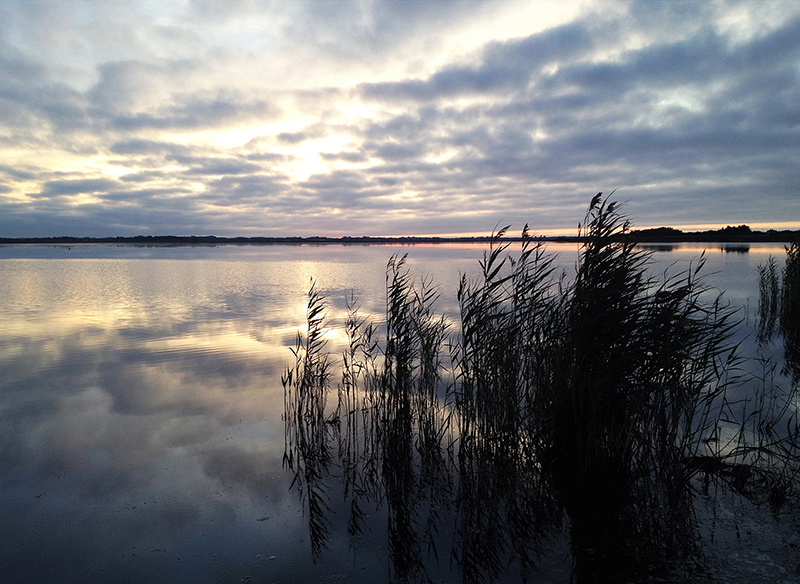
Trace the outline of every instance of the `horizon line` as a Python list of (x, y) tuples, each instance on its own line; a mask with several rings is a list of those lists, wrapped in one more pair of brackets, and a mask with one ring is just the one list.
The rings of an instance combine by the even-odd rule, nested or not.
[[(113, 235), (91, 236), (87, 235), (13, 236), (0, 236), (0, 241), (18, 240), (82, 239), (86, 240), (151, 238), (188, 238), (247, 239), (273, 239), (277, 240), (302, 239), (413, 239), (470, 239), (477, 238), (490, 239), (495, 231), (476, 231), (470, 232), (430, 233), (416, 234), (354, 235), (350, 234), (328, 235), (319, 234), (309, 235), (220, 235), (209, 233), (202, 235), (145, 234), (141, 233), (134, 235)], [(630, 231), (642, 231), (654, 229), (673, 229), (688, 234), (722, 230), (729, 227), (745, 226), (756, 232), (766, 233), (771, 230), (780, 231), (800, 231), (800, 222), (794, 221), (776, 222), (740, 223), (735, 225), (730, 223), (703, 223), (691, 224), (631, 226)], [(551, 228), (536, 230), (529, 228), (529, 233), (532, 238), (580, 238), (577, 228)], [(508, 238), (519, 238), (522, 233), (509, 228), (504, 237)]]
[[(256, 243), (260, 240), (265, 242), (322, 241), (336, 242), (340, 241), (356, 243), (360, 241), (369, 242), (415, 240), (440, 240), (444, 243), (451, 241), (466, 240), (485, 241), (491, 239), (496, 232), (464, 232), (460, 233), (389, 235), (282, 235), (217, 235), (213, 234), (197, 235), (141, 234), (131, 235), (89, 236), (62, 235), (54, 236), (0, 236), (0, 244), (51, 242), (58, 243), (56, 240), (92, 243), (111, 243), (115, 241), (152, 240), (214, 240), (234, 242), (241, 240)], [(769, 222), (752, 225), (746, 224), (733, 225), (727, 224), (688, 224), (669, 227), (661, 225), (657, 227), (638, 227), (630, 229), (629, 233), (653, 230), (673, 230), (689, 237), (745, 227), (754, 235), (769, 236), (770, 232), (800, 232), (800, 222)], [(529, 230), (529, 236), (533, 239), (582, 239), (583, 235), (575, 229), (554, 228), (537, 231)], [(503, 239), (522, 239), (521, 229), (519, 235), (509, 228)], [(656, 239), (663, 239), (668, 234), (662, 234)]]
[[(643, 225), (631, 225), (631, 231), (639, 231), (663, 228), (674, 229), (686, 232), (697, 232), (719, 230), (729, 227), (747, 226), (753, 230), (762, 230), (766, 231), (773, 229), (777, 231), (788, 230), (800, 230), (800, 221), (784, 221), (782, 222), (734, 223), (704, 223), (667, 225), (661, 224)], [(447, 238), (470, 237), (491, 237), (493, 231), (478, 231), (474, 232), (459, 232), (434, 234), (430, 233), (422, 234), (415, 234), (368, 236), (370, 237), (395, 237), (399, 238), (408, 237), (436, 237)], [(547, 237), (578, 237), (577, 227), (565, 228), (548, 228), (535, 230), (528, 226), (532, 237), (542, 236)], [(508, 236), (514, 237), (513, 233), (509, 229)]]

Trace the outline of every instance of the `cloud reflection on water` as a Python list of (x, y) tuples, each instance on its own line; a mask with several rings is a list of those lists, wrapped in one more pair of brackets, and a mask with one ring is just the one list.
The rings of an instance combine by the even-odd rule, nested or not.
[[(257, 575), (307, 580), (368, 565), (380, 574), (385, 552), (371, 547), (357, 561), (337, 553), (316, 566), (308, 564), (308, 541), (288, 475), (280, 468), (284, 448), (283, 401), (280, 373), (291, 358), (289, 350), (305, 317), (305, 294), (312, 275), (330, 298), (331, 319), (341, 322), (345, 298), (353, 287), (367, 313), (379, 315), (383, 305), (384, 266), (390, 254), (410, 252), (414, 271), (432, 274), (444, 293), (439, 309), (454, 315), (453, 293), (460, 271), (474, 270), (483, 248), (333, 247), (324, 248), (80, 249), (77, 259), (65, 259), (63, 249), (33, 250), (27, 259), (20, 250), (0, 249), (0, 318), (0, 526), (0, 571), (21, 582), (98, 581), (172, 581), (230, 580)], [(747, 297), (725, 265), (750, 265), (756, 287), (755, 265), (764, 258), (720, 253), (711, 260), (708, 271), (723, 270), (718, 278), (733, 298)], [(556, 247), (566, 267), (573, 261), (574, 246)], [(334, 533), (331, 548), (344, 552), (348, 545), (343, 533)], [(673, 252), (668, 261), (697, 257), (699, 249), (688, 254)], [(330, 337), (334, 353), (339, 337)]]
[[(203, 533), (210, 534), (252, 522), (265, 541), (282, 542), (270, 523), (255, 523), (259, 517), (281, 514), (289, 485), (280, 470), (283, 404), (278, 375), (302, 317), (302, 290), (287, 272), (258, 291), (258, 272), (270, 272), (259, 264), (109, 260), (50, 261), (4, 261), (4, 332), (0, 341), (0, 366), (3, 372), (0, 436), (2, 467), (3, 572), (23, 581), (101, 580), (101, 570), (131, 574), (129, 581), (152, 581), (157, 562), (144, 570), (132, 569), (126, 556), (152, 549), (166, 549), (159, 557), (172, 557)], [(216, 547), (195, 542), (198, 551)]]
[(0, 520), (2, 525), (0, 571), (20, 582), (99, 581), (158, 582), (215, 580), (231, 581), (261, 573), (300, 581), (314, 578), (314, 570), (344, 571), (347, 554), (320, 567), (309, 566), (303, 558), (307, 539), (281, 461), (283, 450), (283, 395), (279, 374), (290, 359), (296, 333), (305, 320), (305, 295), (312, 275), (332, 299), (331, 318), (342, 319), (345, 298), (354, 287), (366, 310), (378, 312), (382, 305), (383, 267), (394, 249), (325, 247), (237, 248), (152, 248), (87, 246), (76, 248), (0, 248), (0, 311), (3, 323), (0, 347)]

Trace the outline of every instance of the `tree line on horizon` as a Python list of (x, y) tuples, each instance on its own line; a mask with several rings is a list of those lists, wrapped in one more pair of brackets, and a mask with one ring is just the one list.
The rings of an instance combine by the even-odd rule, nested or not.
[[(330, 243), (361, 244), (380, 243), (489, 242), (493, 236), (458, 236), (454, 237), (436, 236), (343, 236), (339, 237), (321, 236), (279, 236), (229, 237), (210, 235), (201, 236), (151, 235), (92, 237), (61, 236), (45, 237), (0, 237), (0, 244), (47, 244), (51, 245), (66, 244), (94, 244), (183, 245), (249, 244), (260, 245), (277, 244)], [(753, 230), (747, 224), (736, 226), (727, 226), (721, 229), (701, 231), (684, 231), (670, 227), (661, 227), (626, 231), (615, 236), (620, 240), (648, 243), (683, 243), (704, 242), (727, 243), (788, 243), (800, 241), (800, 230)], [(579, 234), (575, 236), (533, 236), (544, 241), (583, 242), (587, 238)], [(506, 240), (514, 241), (520, 239), (509, 235)]]

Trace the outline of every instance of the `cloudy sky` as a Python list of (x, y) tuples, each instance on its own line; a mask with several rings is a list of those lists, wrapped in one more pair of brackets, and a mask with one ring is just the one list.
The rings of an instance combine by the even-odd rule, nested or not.
[(574, 232), (592, 194), (615, 189), (638, 227), (668, 225), (686, 228), (746, 223), (754, 227), (800, 227), (800, 2), (454, 1), (189, 1), (47, 2), (2, 0), (0, 4), (0, 237), (74, 235), (379, 235), (485, 233), (499, 223), (525, 224), (541, 233)]

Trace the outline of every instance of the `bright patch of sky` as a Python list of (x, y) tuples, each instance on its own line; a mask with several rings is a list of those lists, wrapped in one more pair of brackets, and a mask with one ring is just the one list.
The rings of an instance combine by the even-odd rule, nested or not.
[(0, 1), (0, 236), (180, 234), (255, 235), (345, 235), (486, 233), (499, 223), (529, 223), (536, 232), (551, 233), (573, 230), (595, 192), (615, 190), (638, 226), (748, 224), (765, 228), (800, 227), (800, 2), (465, 1), (206, 1), (52, 2)]

